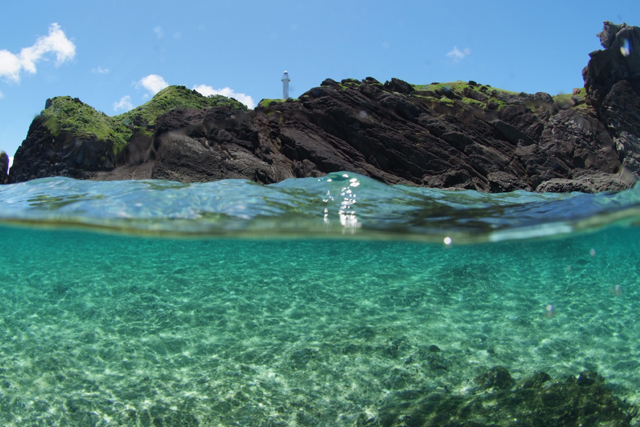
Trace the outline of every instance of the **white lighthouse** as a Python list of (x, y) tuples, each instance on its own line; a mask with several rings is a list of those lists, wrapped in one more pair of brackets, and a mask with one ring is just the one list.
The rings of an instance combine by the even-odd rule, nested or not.
[(289, 76), (287, 71), (284, 71), (284, 74), (282, 79), (281, 80), (283, 83), (283, 99), (286, 100), (289, 98), (289, 83), (290, 81)]

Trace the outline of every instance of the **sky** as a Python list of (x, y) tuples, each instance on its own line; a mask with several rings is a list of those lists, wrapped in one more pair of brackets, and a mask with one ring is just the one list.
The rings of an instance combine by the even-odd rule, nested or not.
[(108, 115), (118, 115), (144, 103), (166, 85), (183, 85), (207, 95), (217, 93), (236, 98), (252, 109), (263, 98), (281, 98), (283, 71), (288, 70), (290, 78), (290, 96), (295, 98), (329, 78), (336, 79), (373, 77), (383, 82), (394, 77), (416, 84), (470, 80), (517, 92), (567, 93), (583, 85), (581, 72), (589, 58), (588, 53), (601, 48), (597, 36), (604, 20), (640, 26), (640, 3), (635, 0), (604, 1), (540, 0), (535, 2), (459, 0), (363, 1), (306, 0), (286, 2), (257, 0), (155, 1), (117, 0), (46, 1), (4, 2), (0, 19), (0, 148), (12, 157), (27, 134), (31, 121), (42, 111), (48, 98), (66, 95), (77, 98)]

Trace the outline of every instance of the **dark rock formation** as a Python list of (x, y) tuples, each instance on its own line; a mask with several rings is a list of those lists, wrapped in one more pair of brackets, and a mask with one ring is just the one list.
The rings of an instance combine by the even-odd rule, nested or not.
[[(30, 179), (41, 178), (53, 176), (64, 176), (76, 178), (83, 178), (93, 171), (112, 169), (115, 162), (112, 144), (98, 138), (94, 135), (81, 135), (70, 132), (61, 132), (55, 135), (45, 125), (45, 119), (40, 116), (35, 118), (31, 124), (27, 138), (18, 149), (15, 155), (14, 162), (9, 180), (10, 183), (26, 181)], [(18, 158), (21, 162), (15, 162)]]
[(588, 425), (629, 426), (638, 413), (638, 409), (617, 399), (611, 390), (604, 386), (604, 378), (592, 371), (585, 371), (576, 379), (573, 375), (564, 381), (552, 382), (550, 375), (541, 372), (516, 384), (505, 367), (495, 367), (473, 381), (480, 386), (467, 395), (460, 395), (424, 390), (405, 390), (391, 393), (381, 407), (377, 419), (372, 419), (367, 425), (387, 427), (414, 426), (473, 426), (477, 427), (522, 425), (527, 426), (573, 426)]
[(0, 151), (0, 184), (5, 184), (8, 180), (8, 172), (9, 158), (5, 151)]
[(587, 101), (599, 109), (604, 99), (616, 83), (622, 80), (626, 80), (630, 82), (637, 88), (638, 79), (640, 79), (640, 37), (640, 28), (623, 24), (619, 26), (605, 20), (603, 32), (599, 33), (601, 44), (605, 49), (592, 52), (590, 61), (583, 71), (583, 76), (587, 93)]
[(586, 93), (586, 101), (594, 107), (600, 119), (610, 132), (623, 165), (636, 175), (640, 174), (640, 28), (624, 24), (618, 25), (605, 21), (603, 32), (598, 34), (604, 49), (590, 53), (591, 59), (583, 71)]
[[(607, 50), (595, 52), (584, 71), (585, 87), (569, 95), (511, 93), (474, 82), (414, 86), (396, 78), (383, 84), (370, 77), (363, 80), (346, 79), (338, 82), (328, 78), (296, 100), (266, 102), (252, 111), (241, 111), (232, 105), (220, 105), (209, 108), (176, 108), (146, 122), (135, 116), (118, 135), (126, 135), (126, 146), (115, 154), (116, 141), (106, 142), (88, 132), (81, 134), (65, 131), (54, 137), (49, 123), (50, 109), (34, 120), (26, 140), (16, 154), (10, 182), (59, 175), (98, 180), (159, 178), (188, 182), (238, 178), (270, 183), (293, 177), (312, 177), (343, 170), (355, 172), (389, 183), (497, 192), (521, 189), (535, 191), (617, 191), (631, 187), (640, 171), (640, 108), (638, 74), (640, 67), (640, 28), (607, 23), (600, 37)], [(632, 173), (622, 172), (625, 165)]]

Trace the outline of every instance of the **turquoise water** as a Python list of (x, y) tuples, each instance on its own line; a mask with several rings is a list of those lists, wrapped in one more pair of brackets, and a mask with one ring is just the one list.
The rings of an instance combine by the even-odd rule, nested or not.
[[(263, 187), (240, 181), (216, 183), (224, 190), (162, 182), (96, 183), (57, 179), (0, 187), (0, 242), (0, 424), (6, 426), (44, 425), (67, 426), (216, 426), (220, 425), (291, 426), (419, 425), (389, 415), (391, 402), (434, 396), (478, 396), (476, 377), (496, 366), (504, 366), (517, 383), (543, 370), (557, 382), (591, 369), (604, 378), (607, 389), (630, 404), (640, 404), (640, 290), (639, 275), (640, 231), (635, 227), (637, 190), (613, 195), (540, 195), (524, 193), (497, 196), (388, 187), (351, 174), (335, 191), (328, 180), (294, 180), (278, 186)], [(353, 193), (339, 197), (346, 185)]]

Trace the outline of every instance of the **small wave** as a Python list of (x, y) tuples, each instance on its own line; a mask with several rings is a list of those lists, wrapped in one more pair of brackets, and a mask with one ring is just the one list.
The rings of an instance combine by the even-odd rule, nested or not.
[(583, 194), (532, 193), (523, 191), (498, 194), (481, 193), (474, 191), (449, 191), (399, 185), (391, 186), (351, 172), (338, 172), (319, 178), (289, 179), (273, 185), (262, 185), (242, 179), (190, 184), (156, 180), (95, 182), (56, 177), (0, 187), (0, 221), (6, 224), (47, 227), (76, 227), (123, 233), (175, 237), (222, 237), (345, 238), (414, 240), (453, 243), (470, 243), (548, 237), (592, 230), (615, 224), (634, 224), (640, 217), (640, 187), (617, 193)]

